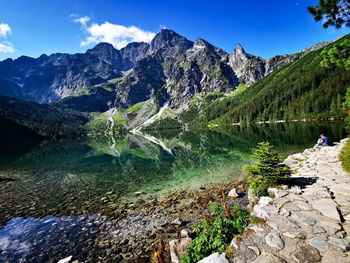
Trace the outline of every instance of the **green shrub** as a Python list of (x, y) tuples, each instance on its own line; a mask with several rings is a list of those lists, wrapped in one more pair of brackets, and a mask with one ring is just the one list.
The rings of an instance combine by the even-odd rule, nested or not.
[(350, 172), (350, 141), (348, 141), (345, 146), (342, 150), (340, 156), (340, 160), (342, 161), (342, 165), (344, 169), (348, 172)]
[(291, 173), (289, 167), (279, 165), (280, 161), (279, 155), (271, 148), (274, 147), (268, 143), (270, 142), (260, 142), (255, 150), (253, 148), (253, 155), (257, 162), (253, 165), (248, 165), (244, 166), (244, 170), (248, 173), (248, 180), (249, 186), (257, 196), (267, 195), (267, 189), (274, 186), (283, 180), (287, 179)]
[(188, 251), (180, 261), (182, 263), (194, 263), (211, 254), (217, 252), (224, 252), (226, 248), (230, 243), (233, 237), (237, 234), (241, 234), (249, 223), (250, 218), (249, 213), (246, 209), (234, 206), (230, 209), (225, 209), (216, 205), (213, 202), (210, 206), (211, 214), (211, 218), (205, 220), (198, 226), (193, 228), (194, 231), (199, 234), (192, 242), (189, 247)]

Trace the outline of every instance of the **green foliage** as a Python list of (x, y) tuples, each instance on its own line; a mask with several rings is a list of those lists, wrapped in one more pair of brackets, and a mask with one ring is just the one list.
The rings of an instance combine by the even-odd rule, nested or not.
[(217, 69), (216, 69), (211, 72), (210, 72), (209, 76), (212, 78), (216, 77), (221, 73), (221, 69), (219, 68)]
[(346, 39), (346, 40), (336, 44), (329, 48), (324, 49), (321, 54), (323, 56), (323, 60), (321, 62), (321, 66), (325, 67), (329, 67), (334, 66), (343, 67), (347, 70), (350, 70), (350, 39)]
[(350, 0), (319, 0), (317, 4), (313, 6), (308, 7), (308, 11), (314, 16), (315, 21), (323, 21), (323, 27), (327, 29), (330, 25), (340, 29), (344, 25), (350, 28)]
[(191, 64), (187, 61), (183, 62), (178, 66), (181, 68), (185, 68), (189, 66)]
[(350, 172), (350, 141), (348, 141), (342, 150), (340, 156), (340, 160), (342, 161), (342, 165), (344, 169), (348, 172)]
[(349, 109), (350, 111), (350, 87), (348, 88), (347, 88), (345, 96), (345, 100), (342, 105), (343, 105), (344, 110), (348, 111)]
[(248, 173), (248, 180), (249, 186), (257, 196), (267, 195), (267, 189), (274, 186), (283, 180), (287, 179), (291, 173), (290, 169), (286, 166), (279, 166), (280, 158), (276, 152), (272, 150), (272, 145), (269, 144), (269, 142), (260, 142), (255, 150), (253, 148), (253, 157), (258, 160), (254, 165), (250, 165), (244, 166), (244, 170)]
[(84, 87), (78, 86), (77, 87), (76, 92), (78, 93), (74, 96), (87, 95), (91, 95), (90, 91), (87, 89), (82, 88)]
[(215, 100), (224, 96), (224, 93), (222, 92), (213, 92), (209, 94), (205, 97), (204, 98), (204, 102), (210, 102), (215, 101)]
[[(106, 134), (110, 132), (110, 125), (111, 125), (108, 119), (108, 114), (110, 113), (105, 112), (97, 116), (92, 120), (87, 123), (86, 126), (90, 133), (97, 134)], [(114, 122), (113, 133), (116, 134), (120, 134), (124, 131), (124, 127), (127, 123), (126, 119), (122, 113), (118, 111), (116, 111), (113, 115), (112, 117)]]
[(144, 103), (145, 102), (140, 102), (135, 104), (129, 108), (124, 111), (127, 113), (131, 113), (138, 112)]
[(239, 84), (237, 88), (235, 89), (237, 90), (232, 91), (230, 95), (231, 96), (235, 96), (240, 94), (244, 92), (247, 88), (247, 86), (243, 84)]
[(114, 84), (118, 84), (122, 82), (123, 80), (122, 76), (121, 78), (114, 78), (108, 81), (109, 82)]
[(249, 223), (249, 212), (245, 209), (234, 206), (228, 211), (211, 202), (210, 208), (211, 212), (211, 218), (205, 220), (198, 226), (192, 228), (198, 235), (189, 246), (188, 251), (184, 256), (180, 262), (183, 263), (194, 263), (211, 254), (217, 252), (224, 252), (232, 239), (237, 234), (241, 234)]

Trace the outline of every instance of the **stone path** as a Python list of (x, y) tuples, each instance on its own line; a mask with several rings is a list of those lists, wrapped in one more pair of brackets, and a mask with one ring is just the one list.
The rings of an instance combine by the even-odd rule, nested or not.
[(302, 153), (291, 155), (284, 162), (294, 171), (293, 180), (300, 185), (289, 188), (282, 186), (282, 189), (270, 189), (275, 194), (275, 198), (261, 197), (258, 204), (254, 206), (254, 214), (266, 220), (266, 224), (249, 225), (248, 235), (240, 241), (233, 240), (232, 244), (237, 248), (229, 260), (234, 263), (252, 262), (257, 263), (277, 263), (282, 262), (305, 263), (319, 262), (330, 263), (350, 263), (350, 177), (342, 168), (338, 156), (347, 139), (335, 146), (322, 148), (317, 150), (311, 149), (306, 150)]

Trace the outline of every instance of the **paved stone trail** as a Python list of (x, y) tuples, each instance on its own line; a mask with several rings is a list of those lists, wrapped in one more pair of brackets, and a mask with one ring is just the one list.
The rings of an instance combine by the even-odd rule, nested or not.
[(275, 194), (275, 198), (261, 197), (258, 204), (254, 208), (254, 213), (266, 220), (266, 224), (254, 225), (248, 225), (251, 233), (240, 241), (232, 243), (237, 249), (230, 261), (236, 263), (246, 262), (263, 263), (277, 263), (282, 262), (305, 263), (319, 262), (330, 263), (350, 263), (350, 177), (342, 168), (338, 156), (347, 139), (335, 146), (322, 148), (317, 150), (311, 149), (306, 150), (302, 153), (291, 155), (284, 162), (294, 171), (293, 180), (303, 186), (294, 186), (288, 189), (271, 189)]

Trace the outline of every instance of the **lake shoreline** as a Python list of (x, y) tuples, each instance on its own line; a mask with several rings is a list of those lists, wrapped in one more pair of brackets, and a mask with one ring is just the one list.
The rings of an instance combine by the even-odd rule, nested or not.
[(220, 254), (215, 256), (221, 257), (227, 263), (226, 255), (231, 263), (246, 262), (313, 262), (342, 263), (349, 262), (350, 254), (350, 195), (349, 191), (350, 181), (349, 175), (342, 167), (339, 158), (340, 152), (349, 139), (342, 139), (339, 144), (331, 147), (327, 146), (319, 149), (312, 148), (300, 153), (291, 155), (283, 162), (293, 170), (290, 187), (283, 185), (268, 191), (274, 196), (262, 196), (253, 208), (253, 215), (263, 220), (262, 224), (250, 224), (243, 238), (237, 238), (232, 241), (235, 249), (231, 255)]

